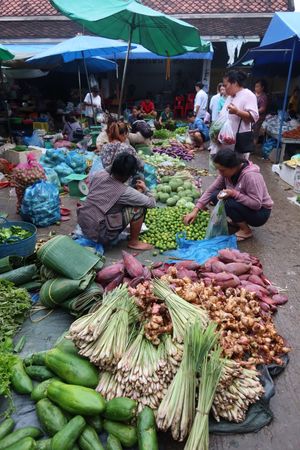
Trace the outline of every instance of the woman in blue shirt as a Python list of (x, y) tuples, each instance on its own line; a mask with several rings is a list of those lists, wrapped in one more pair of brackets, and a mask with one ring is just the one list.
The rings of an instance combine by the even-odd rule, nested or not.
[(204, 148), (203, 143), (208, 141), (209, 139), (209, 130), (202, 119), (198, 117), (196, 117), (194, 113), (190, 112), (187, 117), (189, 124), (189, 133), (192, 140), (195, 146), (199, 148), (199, 150), (204, 150)]

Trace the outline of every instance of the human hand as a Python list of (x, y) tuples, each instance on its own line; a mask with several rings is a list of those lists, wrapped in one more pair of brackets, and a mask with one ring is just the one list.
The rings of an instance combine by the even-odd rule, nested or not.
[(227, 107), (228, 112), (231, 114), (233, 114), (238, 115), (238, 111), (239, 111), (237, 107), (232, 103), (230, 103)]
[(225, 189), (219, 192), (221, 193), (218, 194), (218, 198), (219, 200), (223, 200), (230, 197), (234, 197), (235, 193), (234, 190), (230, 189)]
[(136, 190), (138, 190), (138, 191), (143, 193), (144, 192), (148, 189), (147, 188), (144, 182), (145, 181), (139, 180), (137, 180), (136, 184), (135, 188), (136, 186)]
[(188, 214), (184, 216), (183, 221), (186, 226), (192, 224), (193, 224), (197, 217), (199, 209), (195, 209), (190, 213), (188, 213)]

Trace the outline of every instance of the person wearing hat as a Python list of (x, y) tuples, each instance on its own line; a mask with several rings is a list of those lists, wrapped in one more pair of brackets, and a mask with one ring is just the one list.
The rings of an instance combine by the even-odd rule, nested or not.
[(98, 112), (102, 110), (102, 107), (101, 98), (99, 94), (99, 90), (97, 86), (93, 86), (90, 93), (87, 93), (87, 94), (84, 99), (84, 104), (86, 108), (85, 111), (85, 115), (88, 120), (89, 126), (93, 125), (94, 123), (94, 115)]

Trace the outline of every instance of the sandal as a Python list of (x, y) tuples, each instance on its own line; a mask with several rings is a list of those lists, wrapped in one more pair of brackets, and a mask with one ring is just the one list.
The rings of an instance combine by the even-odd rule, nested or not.
[(236, 236), (238, 242), (239, 242), (249, 239), (253, 237), (253, 234), (251, 233), (248, 235), (243, 236), (238, 234), (239, 233), (235, 233), (235, 237)]

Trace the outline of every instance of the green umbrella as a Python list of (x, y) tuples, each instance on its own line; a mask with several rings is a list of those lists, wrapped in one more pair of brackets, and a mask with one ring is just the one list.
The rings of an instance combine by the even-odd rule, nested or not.
[(174, 56), (185, 53), (199, 48), (199, 33), (197, 28), (183, 21), (174, 18), (145, 6), (139, 2), (134, 0), (71, 0), (50, 0), (52, 5), (63, 14), (81, 24), (87, 29), (94, 33), (103, 37), (118, 39), (122, 39), (128, 41), (128, 49), (124, 68), (120, 98), (119, 113), (121, 107), (124, 90), (127, 67), (131, 42), (141, 45), (152, 52), (162, 56)]
[(4, 61), (13, 59), (14, 57), (14, 55), (7, 49), (4, 46), (0, 45), (0, 61)]

